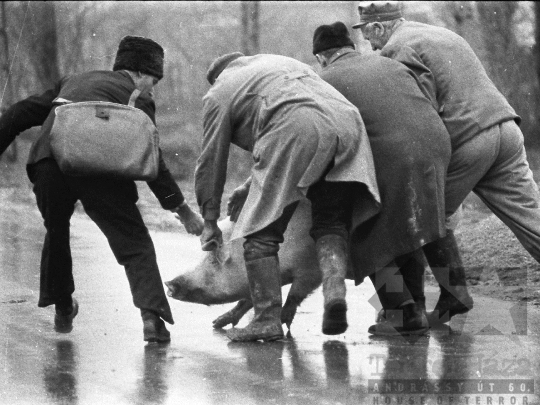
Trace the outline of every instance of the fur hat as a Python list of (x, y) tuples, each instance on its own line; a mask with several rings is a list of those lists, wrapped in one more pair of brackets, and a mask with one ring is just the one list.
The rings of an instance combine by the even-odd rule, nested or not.
[(125, 36), (120, 41), (116, 56), (115, 62), (113, 67), (113, 71), (122, 70), (128, 70), (148, 74), (156, 77), (161, 80), (163, 78), (164, 50), (158, 43), (148, 38), (137, 36)]
[(213, 85), (218, 77), (227, 66), (233, 61), (241, 57), (246, 56), (240, 52), (234, 52), (232, 53), (226, 54), (219, 57), (214, 60), (208, 69), (206, 77), (209, 83)]
[(347, 28), (344, 23), (338, 21), (330, 25), (321, 25), (315, 30), (313, 40), (313, 54), (315, 55), (326, 50), (334, 48), (340, 48), (348, 46), (354, 48), (355, 48), (354, 42), (351, 39)]

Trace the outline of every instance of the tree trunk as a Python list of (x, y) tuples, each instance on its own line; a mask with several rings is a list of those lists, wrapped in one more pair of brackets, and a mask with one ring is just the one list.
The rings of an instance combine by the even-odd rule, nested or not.
[(454, 1), (446, 3), (453, 18), (454, 25), (453, 30), (467, 41), (479, 59), (484, 62), (486, 61), (486, 51), (484, 41), (482, 34), (482, 28), (477, 13), (476, 6), (474, 1)]
[(34, 38), (29, 44), (31, 51), (28, 55), (31, 55), (30, 61), (34, 68), (38, 79), (45, 89), (52, 87), (61, 77), (58, 59), (57, 31), (56, 22), (55, 2), (51, 1), (29, 2), (30, 12), (30, 25), (34, 30)]
[(254, 55), (260, 53), (260, 34), (259, 19), (260, 1), (241, 1), (242, 19), (242, 52), (247, 56)]
[(534, 2), (535, 20), (535, 37), (534, 54), (534, 58), (536, 62), (536, 71), (538, 79), (538, 83), (540, 84), (540, 2)]
[[(4, 86), (0, 89), (1, 93), (0, 108), (0, 114), (14, 102), (16, 97), (14, 84), (11, 75), (11, 67), (9, 49), (9, 40), (6, 11), (6, 5), (3, 0), (0, 4), (1, 20), (0, 37), (2, 37), (3, 45), (4, 59), (2, 65), (2, 70), (4, 73), (5, 79)], [(15, 162), (18, 158), (18, 149), (16, 139), (15, 139), (5, 152), (4, 154), (10, 162)]]
[(0, 111), (5, 107), (13, 103), (16, 96), (13, 81), (10, 74), (11, 65), (9, 55), (9, 41), (6, 11), (6, 4), (2, 1), (0, 4), (1, 19), (0, 36), (3, 42), (3, 47), (4, 59), (2, 62), (2, 70), (5, 76), (5, 83), (2, 89), (2, 97)]
[(513, 94), (517, 89), (523, 77), (517, 74), (516, 67), (521, 55), (518, 54), (519, 48), (517, 45), (513, 29), (514, 28), (513, 17), (517, 9), (517, 3), (513, 1), (503, 2), (479, 1), (478, 5), (479, 17), (484, 35), (484, 42), (486, 47), (488, 66), (486, 66), (489, 75), (496, 85), (507, 98), (514, 99)]

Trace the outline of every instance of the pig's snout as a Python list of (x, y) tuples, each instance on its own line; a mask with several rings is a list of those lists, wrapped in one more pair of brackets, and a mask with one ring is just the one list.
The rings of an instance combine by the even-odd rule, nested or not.
[(164, 282), (168, 289), (167, 294), (168, 296), (181, 301), (209, 305), (213, 300), (209, 298), (206, 290), (197, 286), (186, 277), (179, 276), (172, 280)]
[(168, 289), (167, 294), (168, 296), (178, 300), (183, 300), (187, 294), (188, 290), (186, 285), (180, 280), (180, 276), (170, 281), (167, 281), (164, 283)]

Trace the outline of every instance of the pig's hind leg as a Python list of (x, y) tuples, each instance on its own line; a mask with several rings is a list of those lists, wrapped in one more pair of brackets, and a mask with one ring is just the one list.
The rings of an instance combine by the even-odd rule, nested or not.
[[(281, 281), (282, 285), (292, 284), (288, 294), (286, 302), (282, 309), (282, 313), (281, 317), (282, 323), (285, 323), (289, 329), (298, 307), (307, 296), (321, 284), (321, 278), (311, 274), (307, 277), (303, 275), (299, 275), (296, 273), (307, 273), (300, 270), (293, 270), (289, 269), (282, 272), (281, 277)], [(239, 321), (253, 306), (252, 302), (249, 298), (245, 298), (238, 301), (235, 307), (220, 316), (213, 321), (213, 327), (219, 329), (229, 325), (235, 326)]]
[[(213, 322), (213, 328), (219, 329), (224, 327), (230, 324), (234, 327), (239, 321), (253, 306), (252, 302), (249, 298), (245, 298), (238, 301), (235, 307), (230, 310), (217, 318)], [(289, 269), (281, 273), (281, 282), (282, 286), (289, 284), (294, 281), (293, 271)], [(294, 317), (295, 309), (292, 317)], [(289, 298), (291, 295), (289, 292)]]
[(217, 318), (213, 322), (213, 326), (215, 329), (219, 329), (229, 324), (235, 326), (239, 321), (253, 306), (252, 301), (246, 298), (238, 301), (235, 307), (230, 310)]
[(322, 277), (321, 272), (297, 268), (293, 270), (293, 275), (292, 284), (285, 303), (282, 309), (281, 318), (282, 323), (285, 323), (289, 331), (298, 308), (308, 295), (309, 295), (322, 284)]

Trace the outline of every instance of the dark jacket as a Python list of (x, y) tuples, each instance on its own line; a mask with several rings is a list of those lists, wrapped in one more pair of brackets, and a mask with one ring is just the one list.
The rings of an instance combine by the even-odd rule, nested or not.
[[(34, 95), (12, 105), (0, 118), (0, 154), (2, 154), (18, 134), (34, 126), (42, 126), (41, 132), (31, 148), (27, 165), (27, 171), (32, 181), (32, 165), (45, 158), (53, 158), (50, 148), (49, 136), (55, 116), (53, 107), (53, 100), (58, 97), (75, 102), (92, 101), (101, 101), (112, 102), (126, 105), (135, 87), (134, 83), (127, 71), (92, 71), (66, 77), (60, 80), (53, 88), (39, 95)], [(175, 208), (183, 202), (184, 198), (178, 186), (174, 180), (164, 161), (160, 149), (159, 170), (157, 179), (147, 183), (165, 209)], [(155, 103), (150, 97), (138, 97), (135, 106), (145, 112), (155, 124)]]
[(481, 63), (468, 43), (460, 36), (447, 29), (417, 22), (405, 21), (396, 29), (380, 54), (403, 63), (416, 74), (426, 93), (430, 94), (451, 137), (452, 145), (454, 149), (465, 143), (481, 131), (496, 124), (513, 119), (519, 124), (520, 118), (491, 81)]
[(365, 125), (371, 147), (382, 204), (381, 213), (371, 221), (357, 229), (356, 233), (352, 235), (352, 256), (357, 268), (364, 269), (364, 277), (368, 274), (365, 269), (379, 269), (400, 255), (414, 251), (423, 245), (445, 235), (445, 213), (444, 196), (445, 176), (451, 153), (450, 137), (442, 121), (430, 102), (423, 94), (410, 70), (398, 62), (376, 55), (365, 56), (349, 48), (343, 48), (331, 58), (328, 66), (323, 69), (321, 77), (337, 89), (359, 110)]

